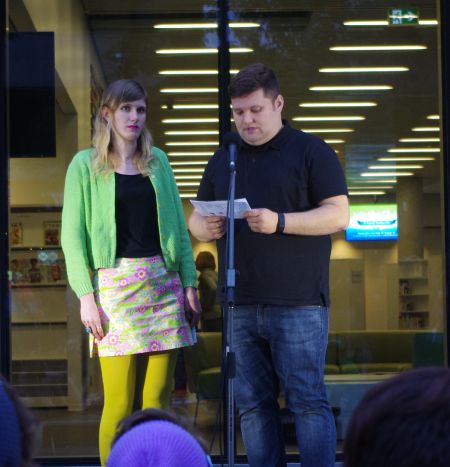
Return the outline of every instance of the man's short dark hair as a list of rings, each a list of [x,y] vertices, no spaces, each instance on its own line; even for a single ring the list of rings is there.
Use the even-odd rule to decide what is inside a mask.
[[[240,70],[231,80],[229,87],[229,92],[230,98],[240,97],[244,96],[263,88],[264,96],[274,99],[280,94],[280,90],[278,80],[274,72],[269,68],[263,64],[259,63],[255,63],[247,66]]]
[[[445,368],[423,368],[404,372],[376,386],[367,392],[356,408],[350,421],[344,446],[345,467],[450,467],[450,370]]]

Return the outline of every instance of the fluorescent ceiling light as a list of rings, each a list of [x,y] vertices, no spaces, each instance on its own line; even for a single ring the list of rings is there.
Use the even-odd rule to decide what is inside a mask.
[[[387,152],[392,153],[436,153],[440,152],[440,148],[392,148],[387,150],[389,151]]]
[[[218,27],[218,24],[214,22],[207,22],[203,23],[163,23],[154,25],[154,29],[213,29]],[[253,22],[230,22],[229,25],[230,28],[255,28],[260,27],[260,24]]]
[[[182,136],[189,135],[215,135],[219,134],[219,130],[202,130],[200,131],[165,131],[164,134],[166,135],[173,136],[184,135]]]
[[[397,165],[387,165],[371,166],[367,167],[371,170],[395,170],[400,169],[398,170],[411,169],[422,169],[424,165],[399,165],[395,164]]]
[[[170,152],[169,150],[168,155],[171,156],[175,156],[173,157],[180,156],[211,156],[215,153],[214,152],[196,151],[180,151]],[[184,161],[183,164],[185,164]]]
[[[307,129],[303,128],[300,130],[309,133],[345,133],[354,132],[354,129],[342,128],[326,128],[319,129],[321,128],[315,129]]]
[[[407,176],[412,176],[415,174],[412,172],[365,172],[360,174],[363,177],[389,177],[394,176],[392,177]]]
[[[378,161],[387,162],[393,161],[394,162],[415,162],[426,161],[430,161],[437,160],[433,157],[381,157],[377,159]]]
[[[305,102],[298,105],[301,107],[314,108],[331,107],[329,108],[350,107],[372,107],[377,106],[377,102]]]
[[[173,171],[175,174],[182,173],[191,173],[196,174],[200,173],[200,174],[204,171],[204,167],[199,167],[201,168],[174,168]]]
[[[181,187],[186,186],[199,186],[200,184],[200,182],[176,182],[177,186]]]
[[[161,75],[176,75],[174,76],[183,75],[216,75],[218,74],[218,70],[204,70],[198,69],[200,70],[164,70],[157,72]],[[240,70],[236,70],[234,69],[229,71],[232,74],[236,74]]]
[[[321,116],[319,117],[295,117],[291,120],[298,121],[358,121],[365,120],[365,116]]]
[[[440,142],[440,138],[402,138],[398,140],[400,141],[399,142],[409,143],[428,142]]]
[[[203,175],[175,175],[175,180],[201,180],[202,176]]]
[[[432,120],[439,120],[440,118],[440,116],[438,115],[436,115],[432,114],[434,115],[429,115],[428,114],[427,119]]]
[[[186,118],[184,119],[164,119],[163,118],[162,123],[168,124],[189,123],[215,123],[219,122],[219,118]]]
[[[345,140],[339,139],[325,139],[324,142],[328,144],[334,144],[345,143]]]
[[[187,142],[169,142],[165,143],[167,147],[168,146],[216,146],[220,143],[213,141],[191,141]]]
[[[170,111],[171,110],[180,110],[199,109],[218,109],[218,104],[175,104],[170,107]],[[164,109],[168,109],[169,107],[166,105],[162,105],[161,108]]]
[[[170,162],[170,165],[175,167],[182,166],[199,166],[206,165],[208,161],[206,160],[202,160],[204,161],[195,161],[175,162]],[[206,155],[212,155],[213,153],[209,154]],[[168,153],[168,155],[171,155],[171,153]]]
[[[168,55],[177,54],[214,54],[218,53],[218,48],[187,48],[185,49],[160,49],[156,50],[156,54]],[[230,53],[249,53],[254,51],[250,48],[234,48],[232,47],[228,49]]]
[[[416,127],[411,129],[413,130],[411,131],[420,132],[431,132],[440,131],[440,127]]]
[[[353,192],[355,191],[350,191],[348,192],[349,196],[355,196],[374,195],[383,195],[387,192],[383,191],[359,191]]]
[[[397,183],[397,180],[395,179],[386,179],[384,180],[361,180],[360,183],[364,183],[379,184],[384,184],[389,183],[393,184]]]
[[[364,90],[368,91],[373,90],[391,90],[394,88],[389,85],[358,85],[356,86],[350,85],[346,86],[315,86],[309,87],[309,90],[314,91],[360,91]]]
[[[389,22],[386,20],[360,20],[358,21],[345,21],[343,24],[346,26],[389,26]],[[437,25],[438,21],[435,19],[424,19],[420,20],[419,18],[419,25],[424,26]]]
[[[164,88],[159,91],[162,93],[183,93],[187,94],[192,93],[216,93],[218,92],[218,88]]]
[[[388,26],[390,23],[386,20],[360,20],[358,21],[345,21],[343,24],[346,26]]]
[[[351,190],[356,190],[363,189],[361,190],[373,189],[377,189],[375,190],[382,189],[391,189],[394,187],[392,186],[385,186],[381,185],[383,186],[349,186],[348,189]]]
[[[179,194],[180,198],[196,199],[196,193],[181,193]]]
[[[409,71],[408,67],[393,66],[391,67],[353,67],[331,68],[323,68],[319,69],[319,72],[326,73],[362,73],[369,72],[367,73],[380,72],[404,72]]]
[[[329,50],[334,51],[403,51],[426,50],[428,47],[424,45],[367,45],[355,46],[334,46],[329,48]]]

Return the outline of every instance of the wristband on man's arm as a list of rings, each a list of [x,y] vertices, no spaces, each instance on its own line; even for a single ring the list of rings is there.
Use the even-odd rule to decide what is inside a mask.
[[[283,233],[285,228],[285,214],[283,213],[278,213],[278,220],[276,228],[276,233]]]

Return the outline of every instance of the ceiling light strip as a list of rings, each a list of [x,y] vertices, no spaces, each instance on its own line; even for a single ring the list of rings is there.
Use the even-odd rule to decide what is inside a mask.
[[[356,27],[377,26],[389,26],[389,22],[386,20],[354,20],[352,21],[345,21],[343,24],[346,26]],[[435,19],[419,19],[418,23],[421,26],[433,26],[438,25],[438,21]]]
[[[360,174],[363,177],[391,177],[412,176],[415,174],[412,172],[364,172]]]
[[[158,72],[158,74],[163,75],[171,76],[190,75],[216,75],[218,74],[218,70],[211,70],[213,69],[207,70],[208,69],[203,70],[199,69],[200,70],[162,70]],[[239,70],[234,69],[229,71],[232,74],[237,74]]]
[[[388,149],[388,151],[386,152],[393,153],[439,153],[441,148],[437,148],[433,147],[434,148],[394,148]]]
[[[402,45],[362,45],[340,46],[334,46],[329,48],[330,51],[346,52],[351,51],[411,51],[426,50],[428,46],[424,45]]]
[[[218,109],[218,104],[175,104],[170,106],[164,105],[161,106],[162,109],[173,110],[185,110],[196,109],[194,110],[203,109]]]
[[[400,141],[398,142],[409,143],[430,142],[440,142],[440,138],[402,138],[398,140]]]
[[[216,93],[218,92],[218,88],[163,88],[159,91],[162,93],[182,93],[186,94],[195,93]]]
[[[418,169],[422,169],[425,167],[422,165],[417,165],[419,164],[411,165],[401,165],[397,164],[395,165],[384,165],[374,166],[372,165],[368,167],[371,170],[394,170],[398,169],[401,170],[405,169],[406,170]]]
[[[178,29],[213,29],[218,27],[218,24],[214,22],[206,22],[202,23],[162,23],[154,25],[155,29],[169,30]],[[229,25],[230,28],[256,28],[260,27],[260,24],[255,22],[230,22]]]
[[[384,195],[387,193],[384,191],[350,191],[350,189],[348,193],[350,197],[351,196],[357,196],[376,195]]]
[[[377,159],[378,161],[387,162],[393,161],[394,162],[412,162],[429,161],[433,161],[437,159],[433,157],[381,157]]]
[[[196,135],[218,135],[220,131],[216,130],[201,130],[199,131],[165,131],[164,134],[170,136],[177,136]]]
[[[319,72],[324,73],[366,73],[389,72],[405,72],[411,70],[407,67],[402,67],[398,66],[396,67],[352,67],[344,68],[346,67],[338,68],[323,68],[319,69]]]
[[[156,54],[161,55],[175,55],[209,54],[218,54],[218,48],[187,48],[185,49],[160,49],[156,50]],[[234,48],[232,47],[228,49],[230,53],[250,53],[254,51],[253,49],[249,48],[239,47],[241,48]]]
[[[314,91],[365,91],[388,90],[392,90],[394,86],[386,85],[349,85],[345,86],[313,86],[309,87],[309,90]]]
[[[163,118],[162,123],[170,124],[181,123],[216,123],[220,120],[217,118],[187,118],[185,119],[164,119]]]
[[[313,117],[308,116],[304,117],[293,117],[292,120],[297,121],[351,121],[360,121],[365,120],[365,116],[327,116]]]
[[[373,107],[377,106],[377,102],[304,102],[299,104],[300,107],[311,108],[324,108],[328,107],[332,108],[349,107]]]
[[[440,127],[415,127],[411,129],[413,130],[411,131],[420,132],[436,132],[440,131]]]

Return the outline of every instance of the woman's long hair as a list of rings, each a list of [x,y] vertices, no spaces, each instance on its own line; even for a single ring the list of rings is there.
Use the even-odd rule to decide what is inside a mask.
[[[94,150],[92,158],[94,173],[99,174],[106,175],[114,171],[114,163],[112,151],[113,147],[113,143],[111,123],[106,122],[102,114],[102,110],[105,106],[113,112],[115,112],[123,102],[131,102],[142,99],[147,103],[147,94],[144,88],[134,80],[122,79],[111,83],[103,93],[99,109],[98,109],[95,120],[93,143]],[[149,163],[153,157],[151,152],[152,144],[152,138],[148,129],[144,126],[137,142],[137,149],[133,161],[140,172],[144,175],[149,175]]]

